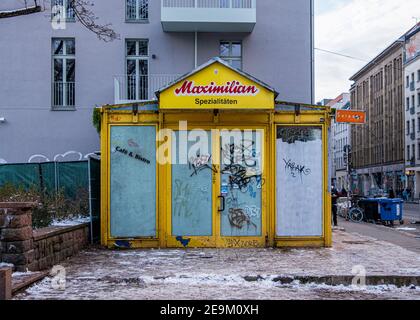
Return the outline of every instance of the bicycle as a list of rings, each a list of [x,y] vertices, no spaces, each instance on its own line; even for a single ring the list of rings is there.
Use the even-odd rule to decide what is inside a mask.
[[[361,223],[364,219],[364,211],[359,205],[359,200],[361,200],[354,197],[351,197],[350,200],[347,198],[340,198],[345,200],[343,201],[338,201],[337,204],[337,213],[348,221],[350,220],[351,221],[357,223]]]

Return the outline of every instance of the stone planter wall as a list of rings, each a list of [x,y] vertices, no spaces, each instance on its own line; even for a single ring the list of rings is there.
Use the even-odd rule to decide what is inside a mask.
[[[51,267],[76,254],[88,245],[89,233],[89,224],[84,224],[71,227],[59,227],[45,228],[34,231],[33,243],[35,263],[34,267],[38,270],[43,270]]]
[[[77,253],[83,248],[87,246],[89,237],[89,224],[85,224],[69,227],[52,227],[35,230],[32,229],[32,209],[37,205],[33,203],[0,203],[0,262],[10,263],[14,265],[14,271],[24,272],[29,271],[37,271],[47,269],[57,264],[67,258]]]

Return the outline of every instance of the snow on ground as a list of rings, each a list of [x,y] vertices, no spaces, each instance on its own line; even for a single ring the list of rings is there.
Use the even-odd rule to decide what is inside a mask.
[[[400,228],[396,228],[396,230],[407,231],[414,231],[418,230],[416,228],[404,227],[398,227]]]
[[[5,262],[0,262],[0,268],[13,268],[14,266],[13,264],[3,263]]]
[[[90,217],[87,217],[80,216],[76,217],[73,217],[65,219],[58,219],[54,220],[51,226],[62,227],[73,226],[86,223],[90,223]]]
[[[91,248],[62,263],[66,271],[66,290],[57,290],[52,288],[53,278],[47,278],[14,298],[19,299],[208,299],[212,300],[223,299],[396,299],[420,299],[420,287],[397,288],[393,286],[378,286],[361,288],[349,286],[338,286],[334,287],[320,284],[301,284],[297,282],[282,284],[272,280],[279,276],[318,276],[351,275],[354,266],[360,265],[364,267],[367,275],[397,275],[420,276],[420,255],[389,243],[337,230],[334,233],[334,247],[325,249],[190,249],[183,250],[163,249],[132,250],[126,251]]]

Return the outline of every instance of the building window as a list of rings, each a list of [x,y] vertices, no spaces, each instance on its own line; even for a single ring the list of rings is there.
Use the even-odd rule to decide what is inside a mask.
[[[420,132],[420,116],[417,120],[419,121],[417,121],[418,123],[417,128],[418,126],[418,132]]]
[[[238,69],[242,69],[242,42],[223,41],[221,42],[220,43],[220,58],[224,60],[231,66]]]
[[[417,81],[420,82],[420,68],[417,72]]]
[[[420,93],[418,93],[417,96],[417,102],[418,100],[417,105],[419,108],[420,106]]]
[[[148,40],[139,40],[131,39],[126,41],[126,66],[127,88],[127,94],[128,100],[148,100],[149,98],[148,69],[149,65],[148,56]]]
[[[406,76],[406,88],[409,88],[410,82],[409,76]]]
[[[52,19],[55,20],[64,20],[70,22],[75,21],[75,12],[72,6],[71,5],[71,0],[51,0],[51,7]]]
[[[416,153],[415,146],[413,143],[412,148],[412,158],[411,159],[415,160],[416,158]]]
[[[75,107],[75,62],[76,64],[75,55],[75,39],[52,39],[52,59],[53,67],[52,103],[53,107]]]
[[[408,144],[407,149],[407,161],[410,161],[410,153],[411,155],[410,151],[410,147]]]
[[[407,121],[406,124],[406,134],[409,135],[410,133],[410,121]]]
[[[149,16],[148,11],[149,0],[126,0],[126,20],[129,21],[138,21],[143,22],[148,21]]]
[[[406,99],[406,110],[407,112],[410,108],[410,100],[408,96]]]
[[[412,119],[412,133],[415,134],[415,119]]]
[[[418,147],[417,151],[418,149],[417,155],[417,159],[420,160],[420,143],[418,143]]]

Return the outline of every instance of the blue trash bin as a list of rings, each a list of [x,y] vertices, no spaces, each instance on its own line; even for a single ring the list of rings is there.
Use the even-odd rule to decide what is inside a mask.
[[[378,199],[379,205],[380,203],[379,211],[382,222],[383,221],[389,222],[398,221],[402,222],[403,220],[403,203],[404,203],[402,199]]]

